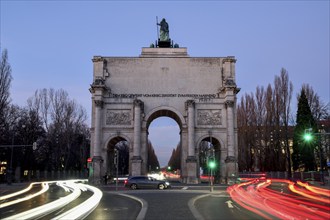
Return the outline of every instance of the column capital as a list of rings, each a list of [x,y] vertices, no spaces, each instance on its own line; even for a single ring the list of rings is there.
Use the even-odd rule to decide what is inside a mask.
[[[188,100],[185,102],[185,106],[186,110],[190,107],[194,108],[195,106],[195,100]]]
[[[92,62],[101,62],[105,59],[103,57],[99,56],[95,56],[92,58]]]
[[[235,56],[228,56],[222,60],[222,63],[228,62],[232,63],[236,63],[237,59],[236,61]]]
[[[98,107],[103,108],[103,104],[105,103],[101,100],[94,100],[94,102],[97,108]]]
[[[142,107],[143,103],[144,105],[143,101],[142,101],[139,99],[134,99],[133,104],[135,105],[133,106]]]
[[[141,112],[145,111],[144,110],[144,102],[139,99],[134,99],[133,103],[134,105],[134,107],[140,107],[141,108]]]
[[[225,102],[226,108],[230,107],[234,107],[235,102],[230,100],[228,100]]]

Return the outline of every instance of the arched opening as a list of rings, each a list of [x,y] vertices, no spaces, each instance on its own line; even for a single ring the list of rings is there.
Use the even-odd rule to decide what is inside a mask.
[[[173,174],[177,177],[180,176],[181,164],[181,120],[176,113],[170,110],[158,110],[149,116],[147,122],[147,129],[148,139],[152,146],[159,163],[159,170],[156,170],[151,167],[147,167],[149,171],[153,172],[158,171],[168,172]],[[148,160],[153,159],[149,156]]]
[[[202,182],[208,182],[213,177],[216,184],[220,179],[221,175],[220,163],[221,153],[221,145],[219,141],[215,138],[213,138],[210,136],[205,138],[200,142],[199,147],[199,164],[200,178]]]
[[[111,139],[108,144],[107,149],[107,167],[106,172],[109,176],[111,179],[117,176],[125,176],[129,174],[129,144],[127,140],[119,136],[116,137]]]
[[[154,149],[159,162],[160,167],[164,167],[168,165],[174,167],[175,164],[168,164],[172,154],[173,150],[176,150],[178,145],[180,141],[180,129],[176,122],[172,119],[168,117],[160,117],[153,120],[149,127],[148,131],[149,133],[148,137]]]

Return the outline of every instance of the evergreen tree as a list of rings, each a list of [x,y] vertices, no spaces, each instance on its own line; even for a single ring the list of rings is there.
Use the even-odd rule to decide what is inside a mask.
[[[316,143],[315,140],[308,141],[304,140],[304,135],[307,129],[311,128],[311,133],[316,133],[316,124],[311,112],[311,111],[306,95],[304,88],[302,88],[301,91],[298,102],[298,107],[296,119],[296,126],[294,130],[293,149],[292,158],[294,171],[300,168],[304,168],[305,171],[315,170],[315,166],[314,151]]]

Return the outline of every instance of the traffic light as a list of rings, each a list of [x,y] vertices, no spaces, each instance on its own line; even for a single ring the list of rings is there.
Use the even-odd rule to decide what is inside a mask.
[[[214,169],[216,166],[216,164],[214,160],[210,160],[208,164],[208,166],[210,169]]]
[[[312,129],[305,129],[305,134],[304,132],[303,139],[307,142],[308,142],[312,141],[313,137],[312,133]]]

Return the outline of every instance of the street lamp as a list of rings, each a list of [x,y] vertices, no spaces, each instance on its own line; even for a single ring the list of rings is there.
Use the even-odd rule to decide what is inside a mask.
[[[312,130],[310,127],[309,129],[305,129],[305,133],[304,133],[303,137],[306,142],[309,142],[313,140]]]
[[[320,178],[322,183],[324,183],[323,169],[323,165],[322,163],[323,157],[321,143],[321,136],[324,135],[330,135],[330,133],[312,133],[312,128],[307,128],[309,129],[305,129],[305,132],[303,137],[306,142],[309,142],[313,140],[314,136],[315,135],[319,135],[318,142],[319,140],[319,146],[320,162]]]
[[[114,150],[114,157],[115,155],[114,159],[114,163],[116,167],[116,192],[118,189],[118,176],[119,160],[119,151],[116,147]]]

